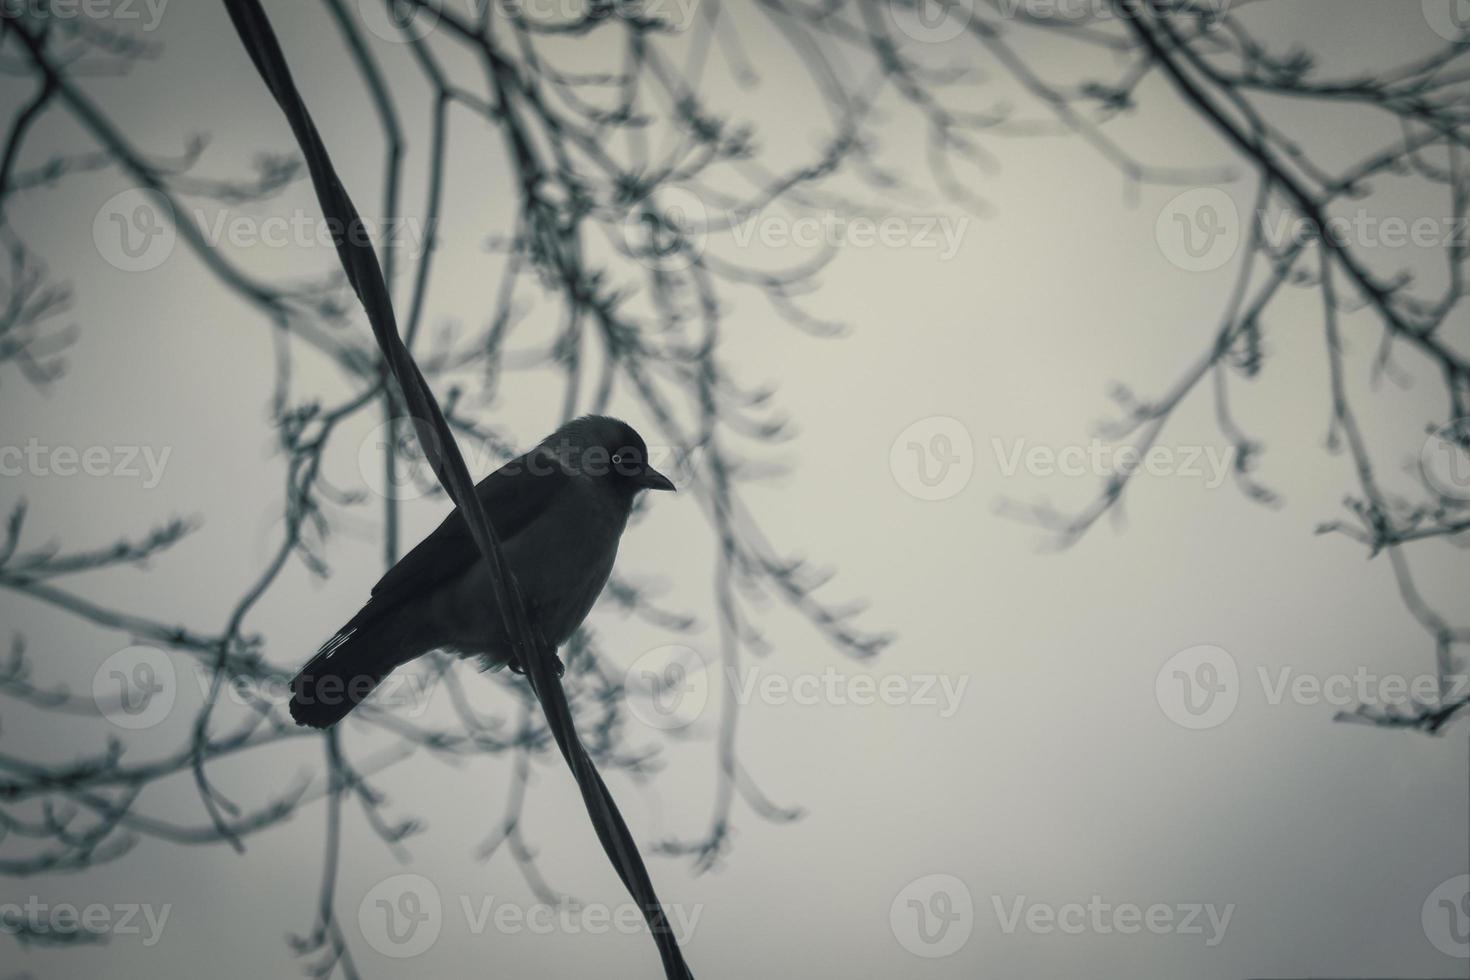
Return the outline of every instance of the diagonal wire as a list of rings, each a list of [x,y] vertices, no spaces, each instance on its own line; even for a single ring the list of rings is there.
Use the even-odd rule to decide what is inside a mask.
[[[361,219],[338,176],[310,114],[298,92],[273,29],[258,0],[225,0],[225,5],[246,50],[287,119],[304,156],[324,215],[339,231],[334,237],[339,259],[366,313],[383,356],[400,388],[424,450],[438,478],[462,514],[490,570],[495,604],[504,617],[514,656],[523,665],[553,735],[576,780],[598,836],[622,882],[639,905],[657,945],[666,977],[672,980],[692,980],[633,838],[608,790],[577,735],[569,704],[552,664],[554,653],[529,622],[516,580],[505,561],[499,541],[474,492],[470,475],[440,408],[419,369],[400,338],[388,290],[374,247],[350,231],[361,226]]]

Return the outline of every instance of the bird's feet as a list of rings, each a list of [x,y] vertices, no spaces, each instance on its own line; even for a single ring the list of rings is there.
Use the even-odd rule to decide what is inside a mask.
[[[560,657],[553,652],[550,656],[552,660],[554,669],[558,678],[564,677],[565,671],[565,666]],[[514,673],[525,676],[526,672],[525,665],[521,663],[519,659],[512,659],[508,665],[509,669]]]

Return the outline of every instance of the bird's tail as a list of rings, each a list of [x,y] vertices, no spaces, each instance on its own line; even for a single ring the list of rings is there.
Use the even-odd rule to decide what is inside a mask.
[[[355,619],[333,636],[292,680],[291,717],[300,725],[321,729],[333,726],[360,704],[392,670],[417,655],[405,653],[404,635],[390,623],[379,622],[369,625],[358,625]]]

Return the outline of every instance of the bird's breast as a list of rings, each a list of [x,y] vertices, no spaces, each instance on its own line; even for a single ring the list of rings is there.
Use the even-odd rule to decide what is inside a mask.
[[[577,534],[572,528],[549,536],[550,540],[543,546],[527,549],[525,555],[513,554],[508,556],[521,584],[531,613],[548,641],[557,646],[564,644],[589,613],[609,578],[616,559],[619,535],[596,527]]]
[[[587,616],[610,577],[627,517],[585,501],[574,500],[550,508],[504,545],[506,558],[520,587],[528,612],[546,639],[555,646],[562,646]],[[493,603],[489,569],[483,561],[477,561],[469,574],[460,577],[443,598],[442,620],[450,627],[447,645],[466,653],[504,656],[503,622]]]

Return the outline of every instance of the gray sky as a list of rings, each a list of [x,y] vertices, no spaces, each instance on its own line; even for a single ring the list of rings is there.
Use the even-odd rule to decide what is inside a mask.
[[[991,210],[977,217],[930,191],[908,208],[953,244],[844,244],[807,308],[853,328],[837,340],[797,334],[752,293],[734,294],[724,336],[745,381],[773,385],[798,434],[773,453],[790,471],[745,493],[772,540],[839,570],[831,596],[870,599],[863,623],[898,637],[879,660],[858,664],[832,653],[809,627],[774,603],[761,617],[774,650],[744,662],[740,758],[774,801],[806,811],[797,823],[773,826],[737,805],[735,849],[717,872],[695,877],[680,860],[650,859],[659,892],[690,923],[687,956],[697,976],[1032,977],[1465,976],[1467,947],[1443,941],[1470,864],[1465,725],[1437,739],[1332,723],[1334,685],[1362,676],[1413,679],[1433,672],[1430,646],[1398,599],[1388,565],[1313,527],[1338,515],[1351,464],[1324,449],[1329,409],[1317,299],[1293,293],[1276,310],[1267,372],[1236,396],[1241,424],[1268,444],[1258,476],[1284,499],[1275,510],[1254,504],[1209,468],[1227,449],[1205,399],[1192,399],[1163,434],[1172,469],[1135,481],[1121,529],[1105,521],[1070,551],[1047,553],[1041,533],[996,512],[1002,498],[1083,507],[1100,483],[1023,462],[1087,448],[1115,380],[1150,394],[1167,387],[1209,342],[1234,270],[1183,271],[1157,227],[1182,188],[1144,188],[1137,200],[1079,139],[995,140],[996,172],[969,176]],[[119,271],[93,244],[94,221],[127,183],[108,172],[18,201],[13,219],[78,288],[72,319],[83,328],[66,375],[46,392],[0,377],[0,446],[147,447],[162,464],[159,477],[3,476],[0,507],[28,500],[33,539],[90,547],[183,514],[204,526],[143,573],[107,573],[75,583],[89,597],[213,629],[267,558],[284,480],[266,423],[272,349],[263,318],[226,295],[182,247],[148,273]],[[645,976],[657,969],[649,939],[575,919],[543,934],[518,920],[533,898],[505,854],[479,864],[472,853],[500,812],[507,773],[499,762],[449,766],[420,754],[380,774],[392,811],[428,822],[399,863],[350,809],[338,905],[355,958],[367,976]],[[3,900],[147,905],[164,923],[95,948],[6,950],[4,976],[292,976],[302,968],[283,939],[311,922],[325,815],[317,804],[235,852],[146,842],[122,860],[78,874],[2,880]],[[251,152],[290,150],[289,137],[215,4],[167,5],[154,33],[166,52],[125,80],[91,88],[141,145],[175,151],[192,132],[213,134],[204,172],[237,175]],[[294,667],[359,603],[379,571],[375,507],[361,507],[333,538],[326,582],[294,564],[251,619],[274,663]],[[497,264],[478,247],[486,227],[505,228],[499,151],[467,137],[450,166],[468,202],[449,215],[428,326],[478,324],[492,301]],[[320,15],[272,2],[289,59],[364,212],[373,213],[377,151],[348,137],[357,90],[335,34]],[[1441,43],[1418,4],[1305,1],[1275,7],[1273,29],[1364,68],[1395,62]],[[713,658],[707,531],[692,494],[658,499],[625,539],[618,567],[667,588],[664,605],[696,610],[707,625],[687,643]],[[528,830],[549,881],[613,915],[625,903],[563,766],[545,759],[533,783]],[[136,733],[6,705],[0,753],[51,761],[97,751],[113,730],[143,759],[182,744],[198,692],[187,657],[171,655],[182,680],[170,722]],[[665,771],[647,785],[608,779],[640,842],[703,832],[716,776],[711,741],[668,742]],[[128,637],[85,627],[29,599],[0,592],[0,623],[25,633],[44,680],[82,691]],[[810,152],[825,121],[776,38],[750,29],[743,38],[764,79],[739,111],[768,125],[770,154]],[[1155,98],[1123,126],[1133,150],[1156,164],[1216,164],[1223,148],[1168,99]],[[213,773],[233,798],[256,801],[297,774],[322,772],[320,742],[306,738]],[[432,941],[410,958],[382,935],[376,903],[425,884],[441,904]],[[1421,439],[1428,395],[1412,389],[1379,393],[1366,427],[1389,457]],[[527,445],[554,425],[557,402],[523,380],[484,413]],[[1234,710],[1202,719],[1181,706],[1175,668],[1198,679],[1200,662],[1235,667]],[[262,278],[332,268],[329,248],[238,246],[237,256]],[[668,641],[655,630],[601,607],[591,625],[623,665]],[[1449,549],[1427,550],[1414,564],[1432,600],[1463,597],[1463,565]],[[1353,384],[1365,392],[1377,327],[1359,316],[1347,321]],[[375,422],[365,417],[326,464],[339,485],[363,488],[356,450]],[[198,821],[198,799],[186,778],[150,800],[151,811]],[[887,156],[924,182],[923,153],[900,118]],[[1300,122],[1304,141],[1358,145],[1327,111]],[[955,468],[925,484],[913,461],[948,437]],[[313,203],[301,186],[246,214],[247,226]],[[304,357],[299,389],[341,394],[341,377]],[[410,541],[439,521],[445,504],[429,498],[405,511]],[[33,153],[74,145],[75,134],[53,123]],[[755,262],[801,250],[760,239],[746,248]],[[364,759],[384,740],[354,729],[347,744]],[[1218,185],[1245,213],[1251,188],[1243,181]],[[898,703],[863,703],[866,677]]]

